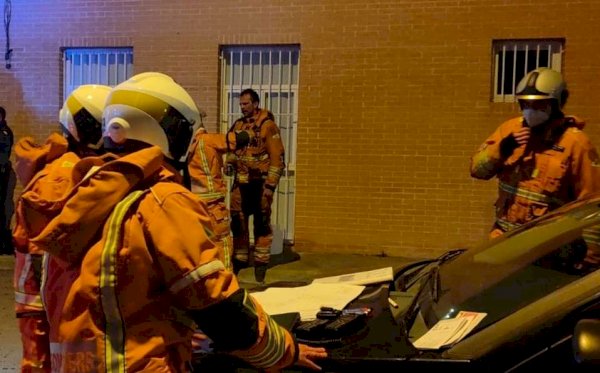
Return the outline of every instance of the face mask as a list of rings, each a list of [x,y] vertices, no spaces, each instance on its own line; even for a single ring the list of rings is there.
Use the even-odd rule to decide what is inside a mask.
[[[522,111],[523,116],[527,124],[532,128],[544,123],[550,119],[550,113],[544,110],[537,110],[528,108]]]

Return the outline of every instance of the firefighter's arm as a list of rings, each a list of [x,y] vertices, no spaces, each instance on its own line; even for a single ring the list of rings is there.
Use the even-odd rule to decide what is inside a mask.
[[[263,124],[263,129],[265,133],[265,144],[267,152],[269,156],[269,165],[267,178],[265,182],[265,187],[273,191],[277,185],[285,167],[284,158],[284,149],[279,129],[275,123],[270,119]]]
[[[497,175],[504,165],[510,164],[515,162],[522,156],[528,136],[523,140],[522,136],[518,134],[522,127],[521,125],[515,126],[514,120],[505,123],[496,129],[496,131],[481,145],[476,153],[471,158],[471,164],[470,166],[471,176],[475,178],[487,180]]]
[[[178,308],[185,309],[206,335],[213,340],[216,348],[236,355],[257,367],[265,369],[279,368],[293,364],[297,360],[298,349],[290,334],[274,322],[250,296],[240,287],[233,273],[226,270],[224,265],[218,258],[218,249],[211,240],[212,229],[207,209],[203,202],[189,193],[170,194],[161,204],[159,210],[147,222],[147,230],[168,288]]]
[[[574,147],[572,155],[572,162],[571,183],[576,200],[596,192],[600,192],[600,159],[597,151],[588,138],[583,132],[578,132],[578,136],[574,142]]]

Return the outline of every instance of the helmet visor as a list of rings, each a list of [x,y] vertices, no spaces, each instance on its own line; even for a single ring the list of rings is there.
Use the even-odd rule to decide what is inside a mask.
[[[98,145],[102,136],[102,127],[101,123],[97,121],[95,117],[91,114],[84,108],[81,108],[73,117],[79,139],[79,142],[83,145]]]

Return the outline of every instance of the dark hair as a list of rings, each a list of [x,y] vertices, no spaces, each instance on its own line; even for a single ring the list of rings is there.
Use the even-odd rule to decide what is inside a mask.
[[[248,88],[249,89],[245,89],[240,93],[240,97],[241,97],[245,95],[249,95],[250,96],[253,103],[260,103],[260,99],[258,94],[255,90]]]
[[[6,113],[6,112],[4,108],[0,106],[0,121],[3,121],[5,119]]]

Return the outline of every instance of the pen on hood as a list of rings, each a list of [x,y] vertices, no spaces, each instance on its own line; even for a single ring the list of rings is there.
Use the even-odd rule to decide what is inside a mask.
[[[391,306],[395,308],[398,308],[399,307],[397,303],[395,301],[388,297],[388,301]]]

